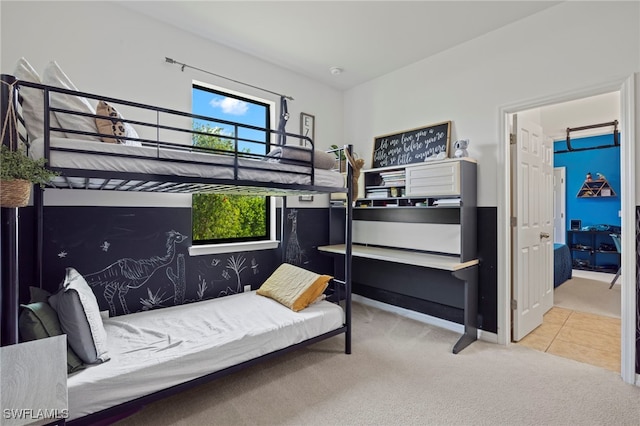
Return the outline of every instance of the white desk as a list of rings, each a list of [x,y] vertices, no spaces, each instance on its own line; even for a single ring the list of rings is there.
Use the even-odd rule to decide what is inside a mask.
[[[392,262],[450,271],[456,271],[480,264],[477,258],[466,262],[461,262],[459,257],[426,253],[396,249],[353,244],[352,247],[352,255],[354,256]],[[321,251],[338,254],[345,254],[345,244],[322,246],[317,248]]]
[[[388,262],[392,262],[440,270],[451,271],[452,276],[464,282],[465,286],[464,295],[464,333],[453,347],[453,353],[457,353],[477,339],[478,284],[478,270],[479,260],[475,259],[465,262],[461,262],[459,257],[418,252],[399,249],[352,244],[352,256]],[[321,246],[317,250],[328,253],[343,255],[346,249],[344,244]]]

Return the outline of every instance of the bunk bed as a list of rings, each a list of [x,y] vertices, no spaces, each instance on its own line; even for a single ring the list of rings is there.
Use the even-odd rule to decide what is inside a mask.
[[[26,81],[2,75],[2,123],[9,123],[8,131],[4,133],[3,144],[26,144],[30,157],[47,159],[48,168],[58,173],[47,187],[78,190],[176,193],[214,193],[283,196],[282,215],[286,209],[286,196],[337,193],[346,193],[344,242],[351,246],[352,170],[349,166],[345,176],[336,170],[317,169],[317,155],[311,139],[279,130],[262,129],[230,122],[226,124],[268,134],[275,140],[296,140],[295,144],[287,145],[294,153],[287,161],[269,154],[263,155],[248,154],[238,149],[240,142],[250,140],[238,136],[241,132],[225,137],[231,139],[235,148],[232,152],[194,146],[189,143],[196,132],[191,127],[191,119],[211,120],[211,118],[144,104]],[[333,295],[327,300],[317,301],[298,313],[269,298],[257,295],[255,291],[156,310],[104,319],[103,324],[110,343],[110,361],[70,375],[68,379],[70,414],[67,424],[93,424],[115,418],[157,400],[293,350],[341,334],[345,336],[345,353],[351,353],[351,250],[345,255],[344,270],[338,273],[343,279],[331,279]],[[67,127],[51,118],[60,114],[95,119],[112,119],[96,113],[93,117],[85,113],[52,105],[51,97],[63,95],[79,97],[121,106],[129,111],[140,110],[142,116],[154,116],[154,121],[117,118],[121,122],[157,136],[153,138],[118,134],[120,143],[102,143],[86,139],[114,137],[111,133],[91,132]],[[3,252],[3,280],[2,345],[18,343],[17,329],[19,281],[17,271],[17,209],[3,208],[7,222],[2,229]],[[8,120],[8,113],[21,110],[18,100],[25,89],[38,92],[42,98],[43,136],[34,140],[23,137],[18,130],[26,124],[20,113],[15,121]],[[44,191],[34,191],[37,280],[42,288]],[[145,342],[132,346],[131,342],[145,337],[135,333],[156,335],[165,332],[165,343],[179,335],[185,345],[161,347]],[[211,334],[193,331],[212,321],[231,324],[228,330]],[[217,347],[198,345],[198,338],[219,341]],[[248,323],[242,324],[243,311],[256,316]],[[352,147],[344,146],[347,156]],[[220,352],[219,346],[227,347],[226,352]],[[304,145],[311,148],[300,149],[295,146]],[[143,363],[134,364],[143,355]],[[185,311],[192,322],[185,320]]]

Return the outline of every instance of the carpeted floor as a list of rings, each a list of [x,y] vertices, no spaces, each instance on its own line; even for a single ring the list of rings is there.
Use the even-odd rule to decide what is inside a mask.
[[[554,306],[560,307],[574,311],[585,312],[605,316],[617,318],[621,318],[621,287],[618,283],[609,289],[612,274],[588,273],[584,271],[574,271],[572,278],[555,288],[554,293]]]
[[[353,303],[353,354],[343,354],[344,338],[339,336],[148,406],[133,416],[120,422],[120,426],[147,425],[627,425],[637,425],[640,417],[640,388],[623,383],[619,374],[517,345],[502,346],[477,340],[456,356],[450,352],[459,334],[364,305]]]

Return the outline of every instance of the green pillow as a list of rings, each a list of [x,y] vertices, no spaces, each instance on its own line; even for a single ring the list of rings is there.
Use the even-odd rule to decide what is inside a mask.
[[[30,303],[41,302],[43,302],[48,303],[48,299],[51,295],[52,294],[45,290],[38,287],[31,286],[29,287],[30,297]]]
[[[45,302],[37,302],[26,305],[20,305],[23,309],[19,316],[19,330],[22,341],[30,341],[59,335],[63,334],[57,315],[51,306]],[[67,367],[68,375],[85,367],[83,363],[67,344]]]

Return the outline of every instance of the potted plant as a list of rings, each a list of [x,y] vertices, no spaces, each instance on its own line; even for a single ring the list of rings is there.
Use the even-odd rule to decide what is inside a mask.
[[[1,147],[0,158],[0,207],[23,207],[27,205],[29,200],[31,188],[33,184],[37,184],[44,185],[58,174],[45,168],[46,159],[33,160],[20,150],[12,150],[7,146],[3,144]]]
[[[346,171],[346,157],[342,148],[335,144],[334,144],[330,147],[336,158],[336,160],[339,160],[339,171],[342,172]],[[356,153],[354,151],[353,156],[353,158],[358,158]]]

